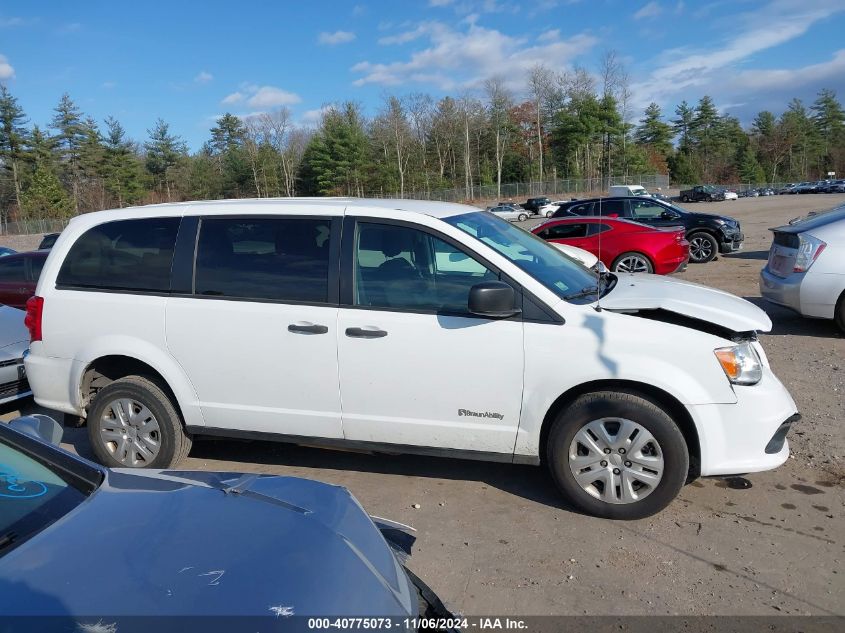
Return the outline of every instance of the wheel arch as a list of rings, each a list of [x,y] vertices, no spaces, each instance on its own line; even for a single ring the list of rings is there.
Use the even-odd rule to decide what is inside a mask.
[[[630,380],[610,379],[602,379],[584,383],[571,388],[559,396],[552,404],[544,416],[540,431],[539,453],[541,461],[545,461],[548,436],[553,423],[559,413],[582,395],[599,391],[612,391],[628,393],[642,397],[665,409],[681,431],[688,447],[690,468],[689,479],[694,479],[700,475],[701,448],[697,429],[689,412],[677,398],[662,389],[649,384]]]
[[[150,359],[124,353],[102,353],[86,363],[77,381],[79,401],[82,409],[86,412],[97,391],[116,380],[132,375],[142,376],[157,384],[169,397],[185,425],[203,425],[198,407],[189,406],[197,401],[192,387],[181,371],[171,367],[167,367]]]

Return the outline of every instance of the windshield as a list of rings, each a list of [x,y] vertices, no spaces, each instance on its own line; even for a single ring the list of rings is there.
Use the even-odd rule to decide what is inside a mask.
[[[73,487],[49,468],[12,446],[0,441],[0,556],[10,549],[46,527],[75,507],[85,498],[85,494]]]
[[[444,221],[456,227],[491,247],[541,283],[562,299],[582,303],[589,300],[589,292],[594,298],[597,291],[597,275],[592,271],[543,240],[493,215],[480,212],[473,212],[466,214],[444,218]]]

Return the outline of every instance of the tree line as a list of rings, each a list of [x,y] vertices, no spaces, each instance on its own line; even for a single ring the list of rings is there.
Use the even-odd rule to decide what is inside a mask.
[[[528,72],[526,93],[519,98],[500,77],[487,80],[481,92],[434,98],[428,94],[386,95],[374,116],[368,118],[360,104],[350,101],[325,106],[315,127],[297,125],[287,107],[243,118],[227,113],[216,120],[203,147],[192,153],[165,120],[157,119],[142,142],[131,139],[114,116],[99,122],[84,114],[68,94],[62,96],[47,127],[31,125],[16,97],[0,84],[0,209],[4,220],[59,218],[93,210],[164,201],[306,195],[422,195],[438,189],[462,189],[465,199],[473,199],[480,185],[572,178],[598,179],[602,182],[645,174],[669,174],[673,183],[766,183],[820,179],[829,171],[845,174],[845,113],[834,92],[822,89],[810,106],[795,98],[780,115],[761,111],[746,129],[730,114],[721,114],[708,95],[691,105],[684,100],[668,115],[653,102],[638,116],[631,112],[631,93],[626,73],[614,53],[607,53],[596,75],[581,68],[562,74],[538,64]]]

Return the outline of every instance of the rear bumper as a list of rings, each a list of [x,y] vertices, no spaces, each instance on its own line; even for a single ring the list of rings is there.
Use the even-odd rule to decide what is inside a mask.
[[[769,272],[768,265],[761,270],[759,281],[759,288],[762,297],[770,302],[793,310],[801,314],[801,286],[806,273],[793,273],[786,277],[780,277]]]
[[[27,375],[36,403],[47,408],[75,415],[81,415],[82,411],[79,401],[79,393],[73,394],[70,386],[78,384],[83,368],[82,363],[71,360],[44,356],[31,353],[24,360]],[[37,346],[41,343],[34,343],[33,346]]]

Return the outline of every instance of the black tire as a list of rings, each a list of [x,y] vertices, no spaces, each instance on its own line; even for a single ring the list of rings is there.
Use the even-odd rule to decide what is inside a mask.
[[[703,231],[699,231],[689,235],[687,239],[690,243],[690,262],[698,264],[702,264],[711,261],[717,256],[719,248],[716,238],[710,233]],[[701,241],[700,246],[698,241]]]
[[[835,321],[838,326],[843,333],[845,333],[845,291],[840,296],[837,302],[834,315]]]
[[[681,201],[685,203],[689,203],[690,201],[690,200],[687,196],[683,196],[681,199]]]
[[[528,219],[528,215],[523,213],[518,216],[518,221],[523,222],[527,220]]]
[[[624,272],[639,272],[653,274],[654,270],[654,267],[650,259],[644,254],[636,252],[625,252],[618,256],[611,266],[611,272],[620,272],[617,267],[627,258],[636,258],[645,264],[646,270],[642,271],[621,271]]]
[[[147,378],[140,376],[128,376],[111,382],[97,393],[88,412],[88,435],[92,450],[100,464],[110,467],[170,468],[186,457],[191,447],[191,439],[186,433],[180,416],[174,404],[163,388]],[[146,406],[158,422],[159,429],[157,437],[160,447],[154,458],[147,462],[136,464],[127,464],[117,459],[100,436],[100,420],[106,411],[117,398],[128,398]]]
[[[635,393],[605,391],[585,394],[579,397],[570,405],[559,413],[550,430],[546,446],[546,463],[557,486],[567,500],[578,510],[597,517],[624,520],[632,520],[648,517],[664,509],[677,495],[686,481],[689,470],[689,454],[683,434],[664,409],[646,397]],[[600,418],[621,418],[633,421],[650,432],[659,445],[663,458],[664,467],[662,477],[654,489],[640,500],[621,504],[606,502],[592,495],[578,484],[569,466],[569,448],[576,434],[585,425]]]

